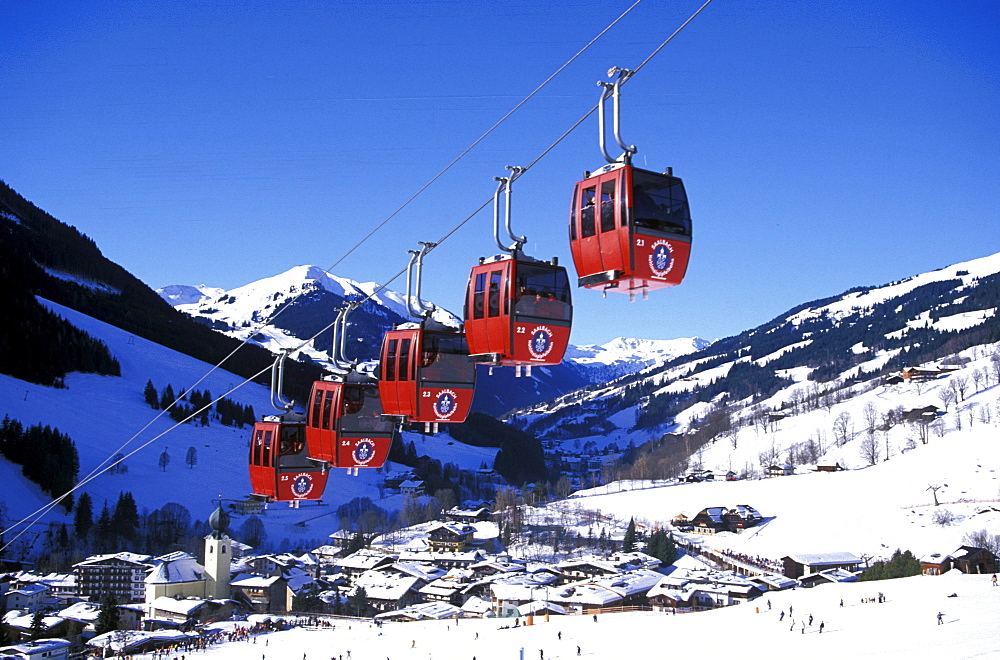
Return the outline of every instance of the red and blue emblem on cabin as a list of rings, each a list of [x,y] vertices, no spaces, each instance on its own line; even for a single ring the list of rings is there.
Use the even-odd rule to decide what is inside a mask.
[[[442,389],[437,395],[434,406],[434,410],[437,417],[441,419],[448,419],[454,414],[457,409],[457,395],[455,391],[450,389]]]
[[[310,473],[300,473],[295,476],[292,483],[292,493],[297,498],[306,498],[314,488],[313,477]]]
[[[528,349],[532,359],[540,360],[546,357],[552,351],[553,345],[552,337],[553,335],[551,328],[544,326],[538,326],[531,331],[529,340]]]
[[[375,454],[375,445],[370,439],[364,438],[357,442],[353,451],[353,455],[355,462],[359,465],[364,465],[371,461]]]
[[[649,259],[649,264],[653,277],[661,278],[665,278],[672,268],[674,263],[673,254],[673,246],[671,242],[666,240],[657,240],[652,244]]]

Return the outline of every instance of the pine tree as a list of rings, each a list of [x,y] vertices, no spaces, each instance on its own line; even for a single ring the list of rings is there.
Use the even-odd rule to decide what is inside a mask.
[[[349,600],[351,608],[354,612],[356,616],[361,616],[367,606],[367,595],[364,587],[358,586],[355,591],[351,596]]]
[[[88,493],[82,492],[76,504],[76,509],[74,515],[74,527],[75,535],[80,539],[85,539],[93,526],[93,517],[92,500]]]
[[[624,552],[631,552],[635,549],[636,537],[636,530],[634,518],[630,518],[629,522],[624,535],[622,548]]]
[[[36,640],[41,638],[45,635],[44,614],[43,610],[37,609],[33,614],[29,630],[29,640]]]
[[[130,492],[121,492],[111,517],[111,529],[112,533],[130,542],[136,540],[139,526],[139,516],[136,503],[133,496]]]
[[[163,390],[160,399],[160,409],[166,409],[174,403],[176,398],[172,387],[169,383]]]
[[[95,631],[98,635],[113,631],[118,629],[120,621],[116,598],[112,591],[107,591],[101,596],[100,607],[97,619],[95,623]]]
[[[156,389],[151,380],[148,380],[145,386],[143,393],[145,402],[152,408],[157,411],[160,408],[158,395]]]

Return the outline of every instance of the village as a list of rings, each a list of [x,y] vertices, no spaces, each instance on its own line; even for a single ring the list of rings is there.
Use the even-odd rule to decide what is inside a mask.
[[[341,619],[376,623],[496,617],[512,627],[532,625],[539,618],[637,611],[688,613],[744,604],[776,591],[858,580],[866,561],[845,550],[767,558],[706,546],[700,539],[726,533],[738,535],[768,521],[751,505],[711,506],[691,515],[676,514],[663,534],[677,549],[672,564],[637,549],[652,546],[653,530],[636,529],[634,521],[609,539],[602,553],[578,554],[556,561],[510,556],[500,544],[498,518],[486,503],[444,511],[442,519],[413,526],[405,537],[398,534],[369,538],[343,529],[330,535],[330,543],[303,554],[259,554],[228,536],[229,515],[220,506],[209,519],[213,532],[206,537],[202,559],[183,551],[155,557],[125,552],[92,556],[74,565],[71,573],[41,575],[26,569],[0,574],[0,610],[4,611],[1,630],[10,645],[0,648],[0,657],[57,660],[110,650],[137,653],[197,643],[212,623],[235,619],[255,625],[283,625],[287,620],[334,625]],[[996,572],[997,558],[985,549],[964,546],[949,554],[937,553],[921,560],[923,574],[939,575],[953,569],[976,574]],[[98,622],[111,603],[118,629],[98,635]]]

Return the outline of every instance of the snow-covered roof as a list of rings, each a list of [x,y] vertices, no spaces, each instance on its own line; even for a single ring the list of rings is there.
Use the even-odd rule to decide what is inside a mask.
[[[357,570],[368,570],[386,562],[394,560],[395,556],[381,552],[365,549],[361,549],[347,556],[334,561],[335,566],[343,568],[349,568]]]
[[[100,612],[100,604],[88,602],[77,602],[58,612],[58,615],[64,618],[87,623],[96,621]]]
[[[429,582],[435,579],[442,577],[448,573],[446,570],[432,563],[423,561],[397,561],[391,565],[390,569]]]
[[[257,588],[269,588],[276,582],[283,578],[280,576],[266,576],[252,574],[242,576],[231,581],[230,585],[236,587]]]
[[[182,615],[189,615],[207,602],[205,599],[191,598],[178,599],[164,596],[155,599],[151,604],[151,609]]]
[[[396,572],[389,572],[377,570],[371,570],[361,574],[355,582],[354,587],[350,593],[355,593],[358,588],[364,588],[367,597],[380,600],[398,600],[410,591],[416,589],[421,579]]]
[[[202,581],[206,579],[205,569],[189,554],[180,552],[167,555],[158,559],[162,560],[145,579],[146,584],[171,584]]]
[[[557,604],[546,601],[536,600],[522,605],[517,608],[518,613],[522,616],[548,611],[557,614],[568,614],[570,610]]]
[[[460,608],[445,602],[429,602],[415,605],[405,608],[376,615],[375,619],[384,618],[406,618],[414,620],[431,619],[437,620],[458,617],[464,611]]]
[[[826,553],[804,554],[795,554],[787,556],[791,560],[806,566],[815,566],[845,564],[860,564],[863,560],[849,552],[824,552]]]
[[[150,555],[139,554],[127,552],[120,552],[111,554],[95,555],[73,565],[74,567],[105,563],[111,560],[119,560],[125,562],[137,564],[149,564],[152,558]]]

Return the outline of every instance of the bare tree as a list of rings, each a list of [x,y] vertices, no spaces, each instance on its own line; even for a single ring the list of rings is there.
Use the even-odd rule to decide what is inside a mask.
[[[957,401],[965,401],[965,394],[968,387],[968,378],[956,375],[951,378],[949,386],[954,389],[957,395]]]
[[[944,406],[944,410],[947,412],[949,405],[956,403],[956,394],[954,390],[949,387],[947,388],[942,388],[939,392],[939,398]]]
[[[842,412],[834,421],[833,426],[833,432],[838,445],[842,447],[853,433],[850,414],[846,412]]]
[[[866,426],[867,433],[872,434],[875,432],[880,416],[877,408],[873,402],[868,402],[863,409],[863,415]]]
[[[979,391],[981,383],[982,383],[984,374],[979,368],[972,370],[971,377],[975,393]]]
[[[860,453],[863,459],[867,461],[869,465],[874,465],[878,462],[879,448],[878,439],[874,433],[870,433],[864,435],[861,439]]]

